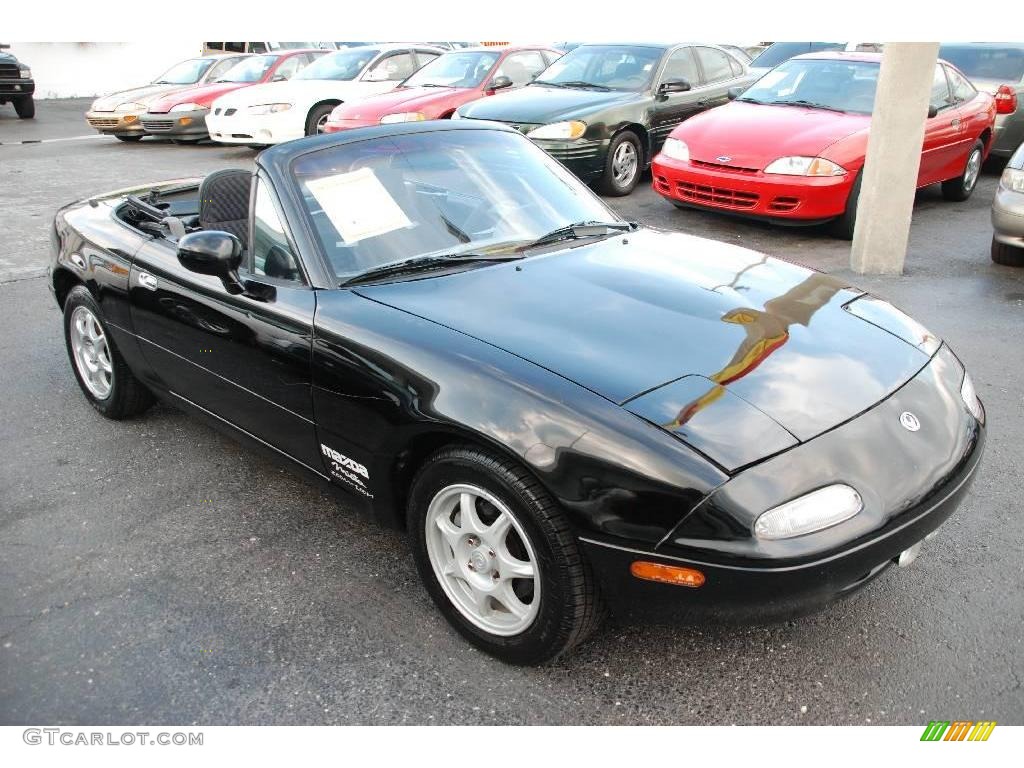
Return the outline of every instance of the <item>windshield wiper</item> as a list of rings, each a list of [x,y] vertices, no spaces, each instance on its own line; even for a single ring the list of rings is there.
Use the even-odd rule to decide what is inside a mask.
[[[572,81],[564,81],[558,84],[564,87],[575,88],[594,88],[606,91],[613,90],[609,87],[601,84],[592,83],[585,81],[576,80]]]
[[[793,106],[821,109],[845,114],[846,110],[820,103],[801,99],[799,100],[775,101],[769,103],[774,105]]]
[[[741,96],[734,99],[734,101],[750,103],[757,104],[761,105],[767,103],[762,101],[748,97]]]
[[[543,235],[530,243],[526,248],[532,248],[564,240],[577,239],[602,236],[617,231],[634,231],[639,225],[635,222],[614,222],[585,221],[574,223],[557,228]]]
[[[451,264],[482,262],[493,262],[515,260],[523,258],[522,254],[490,254],[470,252],[456,252],[458,253],[438,254],[415,257],[374,267],[342,282],[342,286],[351,286],[390,276],[412,273],[445,267]]]

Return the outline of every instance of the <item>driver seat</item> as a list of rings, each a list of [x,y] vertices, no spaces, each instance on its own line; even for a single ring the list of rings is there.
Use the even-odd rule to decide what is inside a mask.
[[[227,232],[239,238],[244,249],[248,249],[249,231],[249,210],[252,175],[251,171],[240,169],[224,169],[209,174],[202,181],[199,190],[199,225],[204,230],[218,230]]]

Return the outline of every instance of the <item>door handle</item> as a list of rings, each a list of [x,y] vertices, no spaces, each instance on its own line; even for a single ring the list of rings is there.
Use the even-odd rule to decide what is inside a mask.
[[[157,290],[158,285],[158,281],[156,277],[146,272],[140,272],[138,275],[138,281],[140,286],[150,290]]]

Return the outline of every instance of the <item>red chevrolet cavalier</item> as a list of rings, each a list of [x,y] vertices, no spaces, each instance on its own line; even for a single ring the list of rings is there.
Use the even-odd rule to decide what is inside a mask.
[[[791,224],[830,223],[835,235],[851,239],[881,59],[880,54],[823,52],[798,56],[776,67],[728,104],[688,119],[673,131],[652,163],[653,188],[679,207],[700,207]],[[996,108],[991,95],[977,91],[961,72],[942,60],[936,65],[917,184],[921,187],[940,182],[946,199],[963,202],[972,193],[991,144]]]
[[[180,143],[193,143],[208,137],[205,119],[210,110],[213,101],[226,93],[255,84],[289,79],[299,70],[326,52],[318,49],[297,49],[284,52],[246,56],[216,80],[197,87],[176,91],[152,103],[147,113],[141,116],[141,123],[146,134],[165,136]]]
[[[458,107],[483,97],[528,84],[552,62],[563,55],[558,50],[536,46],[462,49],[444,54],[423,67],[390,92],[351,103],[341,104],[333,110],[325,127],[325,132],[334,132],[384,123],[416,121],[449,118]]]

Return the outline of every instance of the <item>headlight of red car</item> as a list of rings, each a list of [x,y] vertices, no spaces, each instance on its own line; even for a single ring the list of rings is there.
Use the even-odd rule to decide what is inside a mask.
[[[837,164],[820,157],[789,156],[780,158],[772,162],[764,169],[764,173],[804,176],[842,176],[848,172]]]
[[[661,151],[666,157],[683,162],[689,162],[690,156],[687,144],[681,140],[669,137],[665,141]]]

